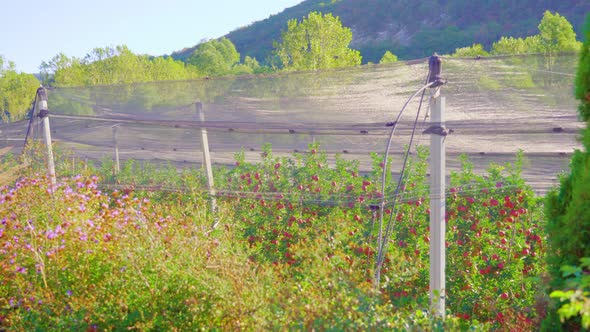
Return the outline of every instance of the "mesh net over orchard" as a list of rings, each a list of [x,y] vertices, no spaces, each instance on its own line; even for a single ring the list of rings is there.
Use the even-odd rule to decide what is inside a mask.
[[[234,167],[236,153],[240,153],[246,161],[255,162],[262,160],[263,146],[269,144],[275,156],[295,158],[310,151],[310,145],[327,154],[329,162],[339,158],[358,161],[360,172],[370,172],[372,168],[371,152],[383,155],[396,116],[411,95],[425,84],[428,73],[428,60],[424,59],[384,65],[370,65],[338,70],[205,79],[182,81],[48,89],[48,99],[52,137],[57,148],[76,159],[102,163],[115,160],[115,146],[122,166],[128,159],[155,168],[200,169],[203,162],[202,128],[206,129],[212,164],[216,167]],[[576,138],[581,125],[576,116],[576,103],[573,97],[573,84],[577,55],[541,56],[521,56],[473,59],[442,58],[442,76],[446,83],[440,91],[446,98],[446,126],[451,132],[446,141],[448,171],[459,168],[459,155],[466,154],[473,163],[476,172],[485,170],[489,164],[513,161],[518,151],[522,150],[525,160],[523,177],[541,194],[557,183],[557,174],[567,168],[570,153],[579,146]],[[414,98],[398,122],[390,153],[393,172],[399,171],[420,104],[420,98]],[[28,126],[26,122],[1,125],[0,145],[21,147]],[[430,136],[422,133],[428,126],[428,97],[422,103],[414,144],[428,146]],[[38,130],[33,138],[42,139]],[[222,190],[223,184],[215,184]]]

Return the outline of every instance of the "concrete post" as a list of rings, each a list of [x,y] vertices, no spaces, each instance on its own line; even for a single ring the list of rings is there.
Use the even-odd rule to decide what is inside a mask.
[[[44,139],[46,144],[47,152],[48,174],[51,184],[51,189],[53,193],[56,189],[56,179],[54,159],[52,149],[52,143],[50,127],[49,119],[48,115],[49,115],[47,100],[47,91],[41,86],[37,91],[37,103],[36,107],[38,110],[39,117],[42,118],[44,131]]]
[[[207,179],[208,189],[210,195],[211,201],[211,209],[212,213],[215,213],[217,209],[216,201],[215,197],[216,193],[214,183],[209,147],[207,131],[206,127],[201,127],[201,140],[203,155],[203,166],[205,167]],[[203,109],[203,105],[200,101],[196,103],[196,108],[198,119],[201,123],[205,123],[205,118]]]
[[[446,235],[445,210],[445,140],[447,133],[445,126],[445,98],[440,95],[440,87],[442,83],[440,77],[441,63],[439,57],[435,55],[430,58],[430,72],[429,83],[435,82],[431,87],[431,93],[430,106],[432,114],[431,119],[431,125],[427,132],[431,134],[430,169],[431,174],[430,195],[430,290],[431,312],[437,317],[445,318],[445,302],[446,290],[445,279],[446,257],[445,239]]]

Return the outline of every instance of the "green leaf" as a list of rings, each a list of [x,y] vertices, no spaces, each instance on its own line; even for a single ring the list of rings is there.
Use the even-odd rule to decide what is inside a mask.
[[[561,301],[568,299],[574,294],[574,291],[567,291],[555,290],[557,291],[553,291],[550,295],[551,298],[560,298]]]
[[[582,269],[578,267],[574,266],[564,265],[566,266],[562,266],[561,269],[563,277],[566,277],[574,275],[579,275],[582,271]]]

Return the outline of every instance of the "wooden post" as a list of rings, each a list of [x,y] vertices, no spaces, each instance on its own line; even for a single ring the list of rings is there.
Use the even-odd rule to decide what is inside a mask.
[[[114,171],[117,175],[120,171],[120,161],[119,157],[118,138],[118,124],[112,127],[113,137],[114,150],[115,158],[115,167]]]
[[[51,184],[51,191],[53,192],[57,189],[56,180],[55,167],[53,154],[52,149],[52,144],[50,128],[49,120],[48,116],[49,114],[47,102],[47,94],[46,90],[41,86],[37,91],[37,103],[36,107],[38,110],[39,117],[42,118],[44,130],[44,137],[46,145],[47,151],[48,174]]]
[[[215,197],[216,193],[214,186],[214,182],[210,155],[208,139],[207,130],[205,127],[201,127],[201,143],[203,155],[203,167],[205,167],[207,179],[208,190],[210,195],[211,203],[211,211],[214,215],[217,209],[216,201]],[[200,101],[196,103],[196,108],[198,119],[201,123],[205,123],[205,118],[203,109],[203,105]],[[212,226],[216,227],[216,223]]]
[[[431,174],[430,197],[430,299],[431,311],[434,315],[444,319],[445,315],[445,299],[446,295],[445,274],[446,263],[445,244],[446,229],[445,220],[445,140],[447,133],[445,126],[445,98],[440,95],[440,87],[442,83],[440,76],[441,64],[440,58],[436,54],[430,58],[430,72],[429,83],[434,83],[431,88],[430,108],[432,113],[431,126],[425,131],[431,134],[430,168]]]

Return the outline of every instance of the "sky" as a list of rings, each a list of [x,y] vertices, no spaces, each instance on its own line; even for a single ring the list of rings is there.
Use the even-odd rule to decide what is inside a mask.
[[[264,19],[285,9],[296,5],[304,0],[100,0],[96,1],[82,0],[54,0],[50,1],[30,0],[0,0],[2,15],[0,19],[0,54],[7,60],[15,62],[17,71],[37,73],[42,62],[51,60],[56,54],[63,53],[68,56],[83,57],[97,47],[126,45],[136,54],[164,55],[198,44],[201,40],[218,38],[236,29]]]

